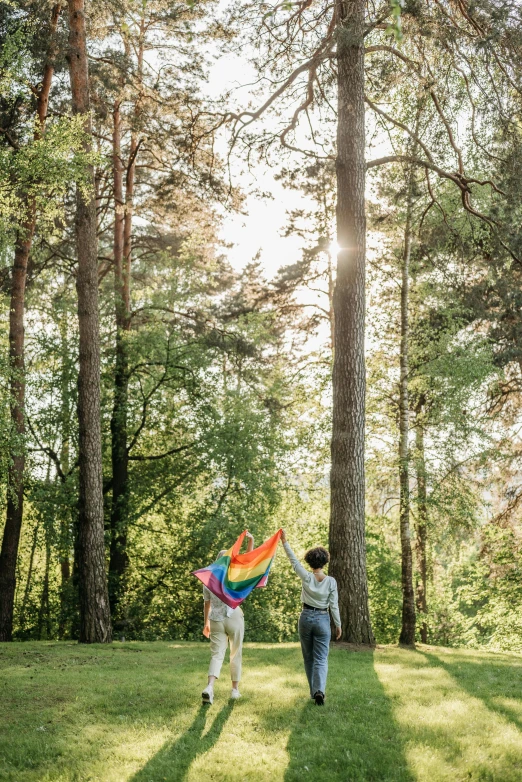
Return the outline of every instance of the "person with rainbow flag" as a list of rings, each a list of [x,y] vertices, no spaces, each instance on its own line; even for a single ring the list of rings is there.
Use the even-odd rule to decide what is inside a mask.
[[[214,682],[219,677],[227,647],[230,643],[230,669],[232,682],[231,699],[240,698],[239,685],[241,677],[243,639],[244,635],[244,619],[241,604],[254,588],[265,586],[281,535],[281,529],[255,550],[253,536],[245,529],[230,549],[221,551],[213,564],[192,573],[203,583],[204,611],[204,625],[203,634],[210,638],[211,658],[208,674],[208,683],[202,694],[203,703],[212,704],[214,699]],[[240,548],[246,536],[248,540],[247,552],[240,554]]]
[[[303,567],[289,545],[284,530],[280,529],[271,537],[255,550],[252,534],[245,530],[230,549],[221,551],[213,564],[192,573],[204,584],[204,634],[211,639],[211,657],[207,686],[202,693],[203,702],[212,704],[214,696],[214,682],[219,676],[227,647],[230,642],[230,661],[232,684],[231,699],[240,698],[238,686],[241,676],[242,647],[244,634],[244,619],[240,605],[254,588],[266,586],[270,569],[280,540],[294,570],[302,583],[301,601],[302,609],[298,625],[305,670],[310,690],[310,696],[317,705],[324,705],[328,663],[329,648],[331,637],[330,616],[336,626],[336,639],[341,638],[341,623],[338,602],[338,592],[336,580],[322,571],[329,560],[329,552],[321,546],[310,549],[304,557],[310,571]],[[249,539],[247,553],[240,554],[241,546],[246,535]]]

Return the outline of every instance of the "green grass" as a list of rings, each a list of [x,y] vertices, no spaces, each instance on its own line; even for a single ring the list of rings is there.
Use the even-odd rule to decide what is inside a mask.
[[[198,696],[205,683],[209,649],[206,643],[117,643],[109,647],[43,642],[0,645],[0,781],[18,782],[83,782],[89,780],[138,782],[278,780],[342,782],[472,780],[507,782],[522,781],[522,657],[426,647],[411,652],[386,646],[371,653],[335,648],[331,652],[327,704],[322,710],[308,700],[298,645],[247,644],[244,653],[243,698],[234,704],[228,701],[228,671],[217,684],[214,706],[202,708]]]

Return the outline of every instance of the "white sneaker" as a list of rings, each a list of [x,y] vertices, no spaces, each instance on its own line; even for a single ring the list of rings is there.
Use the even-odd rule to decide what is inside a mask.
[[[214,696],[213,686],[209,685],[203,690],[202,695],[202,699],[203,703],[212,704],[213,704]]]
[[[230,698],[235,700],[240,698],[241,696],[241,694],[238,689],[234,688],[232,688]]]

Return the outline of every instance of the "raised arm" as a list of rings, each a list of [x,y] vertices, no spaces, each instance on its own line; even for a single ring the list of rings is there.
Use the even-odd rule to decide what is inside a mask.
[[[252,551],[254,547],[254,538],[252,534],[247,530],[246,532],[246,536],[248,539],[247,547],[246,549],[246,553],[248,553]]]
[[[286,535],[283,530],[281,536],[281,541],[286,554],[294,570],[299,577],[303,580],[309,581],[310,573],[304,567],[294,553],[291,548],[287,540]]]

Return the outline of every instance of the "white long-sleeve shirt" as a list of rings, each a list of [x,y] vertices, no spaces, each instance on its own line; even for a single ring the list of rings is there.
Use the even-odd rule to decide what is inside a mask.
[[[313,573],[305,569],[293,552],[287,541],[283,546],[294,570],[302,582],[302,586],[301,601],[313,607],[325,609],[329,608],[333,620],[336,627],[341,627],[341,622],[338,605],[338,592],[336,580],[332,576],[327,576],[320,582]]]

